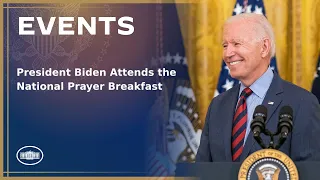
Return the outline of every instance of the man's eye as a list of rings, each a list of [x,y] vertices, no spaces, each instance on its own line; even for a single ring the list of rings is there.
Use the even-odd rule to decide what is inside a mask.
[[[236,46],[242,45],[239,43],[235,43],[235,47]]]
[[[226,48],[228,46],[224,44],[223,47],[224,48]]]

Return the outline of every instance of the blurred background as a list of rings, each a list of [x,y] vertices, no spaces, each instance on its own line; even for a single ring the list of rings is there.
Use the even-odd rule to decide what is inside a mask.
[[[175,31],[177,39],[171,38],[170,42],[163,41],[166,48],[166,43],[171,43],[171,55],[176,53],[176,48],[172,48],[174,42],[178,47],[180,42],[177,37],[182,37],[183,47],[185,49],[178,51],[179,55],[184,56],[187,60],[187,67],[184,77],[178,77],[173,80],[166,80],[165,82],[169,90],[163,93],[168,104],[168,109],[162,113],[169,114],[163,121],[168,126],[165,130],[160,128],[158,131],[166,131],[159,134],[167,134],[167,147],[164,147],[163,155],[168,154],[168,162],[165,162],[168,168],[174,168],[174,163],[185,162],[194,162],[208,106],[213,98],[223,92],[234,86],[238,81],[230,77],[228,70],[222,59],[222,31],[224,21],[230,16],[242,13],[255,13],[264,14],[270,22],[274,29],[276,44],[276,55],[272,60],[271,67],[284,79],[312,92],[320,99],[320,83],[318,78],[320,70],[320,59],[319,55],[320,49],[320,0],[209,0],[195,1],[189,0],[187,4],[176,1],[176,8],[180,29],[181,36]],[[169,13],[165,9],[159,13],[166,14],[170,14],[170,18],[173,19],[175,14],[172,9]],[[163,31],[165,37],[172,32],[173,27],[169,32]],[[166,57],[170,59],[170,54]],[[174,61],[173,55],[171,60]]]

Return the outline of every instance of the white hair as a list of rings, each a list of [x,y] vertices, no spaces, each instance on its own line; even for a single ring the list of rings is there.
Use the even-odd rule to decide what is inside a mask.
[[[269,56],[270,54],[272,59],[273,55],[274,57],[276,52],[275,41],[274,33],[271,25],[264,15],[252,13],[244,13],[234,16],[232,16],[226,20],[225,25],[231,23],[235,21],[244,21],[249,22],[254,24],[253,29],[257,35],[259,40],[260,40],[266,36],[270,39],[271,46],[269,54]]]

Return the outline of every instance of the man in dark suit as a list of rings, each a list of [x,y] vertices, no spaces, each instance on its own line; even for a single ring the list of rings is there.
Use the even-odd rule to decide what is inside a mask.
[[[238,161],[242,162],[247,156],[261,148],[254,140],[250,127],[255,107],[262,104],[267,108],[268,112],[266,123],[266,128],[275,133],[277,128],[279,113],[282,106],[288,105],[292,107],[293,111],[293,129],[286,141],[279,150],[290,156],[293,161],[320,160],[320,141],[318,137],[320,133],[320,106],[315,96],[309,92],[299,87],[281,79],[270,67],[270,62],[275,53],[275,44],[274,37],[271,25],[264,16],[250,13],[233,16],[227,20],[224,26],[223,37],[223,58],[229,69],[232,77],[238,79],[241,83],[237,85],[213,99],[208,110],[196,158],[197,162],[214,162]],[[262,134],[262,139],[266,145],[269,142],[269,138]]]

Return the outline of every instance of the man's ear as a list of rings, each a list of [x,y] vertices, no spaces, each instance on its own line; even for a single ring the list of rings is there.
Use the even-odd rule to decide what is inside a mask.
[[[261,56],[264,58],[266,58],[269,54],[271,50],[271,42],[269,38],[263,38],[263,39],[262,43],[263,42],[261,50]]]

